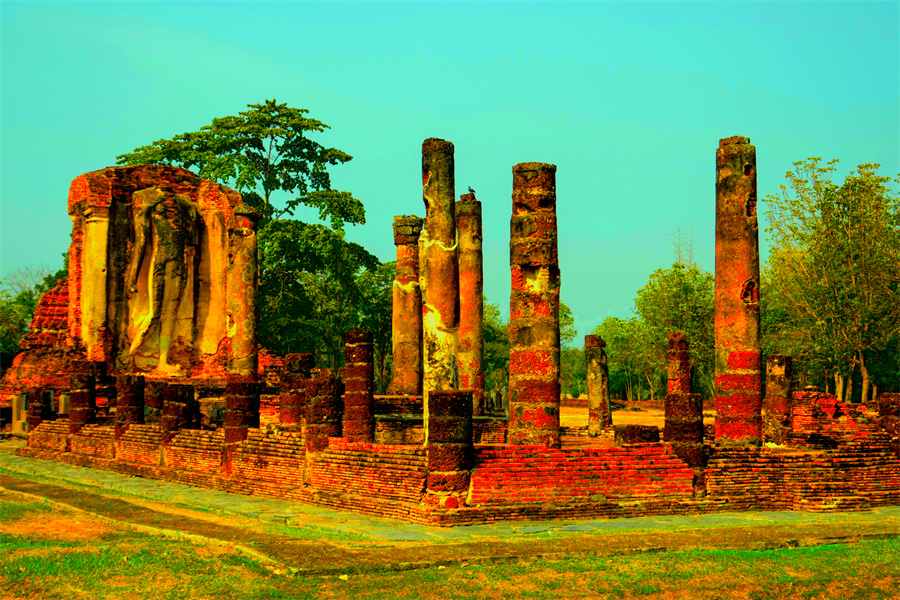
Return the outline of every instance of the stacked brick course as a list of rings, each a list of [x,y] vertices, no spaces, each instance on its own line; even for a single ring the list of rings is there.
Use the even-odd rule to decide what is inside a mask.
[[[28,331],[20,342],[20,348],[27,350],[32,350],[63,345],[68,334],[69,285],[67,279],[59,279],[56,286],[40,297]]]
[[[511,284],[509,331],[510,341],[509,378],[509,443],[521,445],[541,445],[559,448],[560,360],[559,303],[560,285],[557,240],[555,165],[530,162],[513,166],[513,182],[510,250]]]
[[[371,331],[364,329],[352,329],[345,332],[345,365],[340,372],[344,386],[344,411],[342,427],[343,437],[352,442],[370,443],[374,441],[375,424],[374,419],[374,400],[373,396],[374,386],[374,350]]]

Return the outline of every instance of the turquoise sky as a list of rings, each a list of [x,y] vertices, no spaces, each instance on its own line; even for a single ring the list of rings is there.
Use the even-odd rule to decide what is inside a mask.
[[[364,201],[368,223],[347,233],[385,261],[394,258],[391,225],[393,214],[422,214],[420,149],[423,138],[440,137],[455,143],[457,195],[474,186],[484,207],[486,295],[507,314],[509,288],[508,251],[512,166],[525,160],[556,163],[563,301],[573,309],[580,336],[609,316],[629,317],[635,295],[653,270],[672,265],[676,235],[693,240],[693,258],[703,269],[714,270],[714,153],[720,137],[746,134],[757,147],[760,197],[776,192],[792,162],[811,156],[841,159],[842,174],[861,162],[881,162],[883,175],[900,172],[900,2],[492,3],[159,3],[4,2],[0,3],[0,275],[25,267],[59,268],[71,229],[65,206],[70,181],[79,174],[114,164],[115,156],[152,141],[195,129],[271,97],[303,109],[333,127],[317,140],[352,154],[355,160],[332,171],[333,183]]]

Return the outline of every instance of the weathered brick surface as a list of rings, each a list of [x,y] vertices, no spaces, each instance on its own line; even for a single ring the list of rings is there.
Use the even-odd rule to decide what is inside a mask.
[[[692,484],[693,470],[683,463],[668,444],[639,444],[625,448],[613,448],[570,450],[552,450],[540,447],[478,448],[472,478],[471,504],[498,504],[511,505],[533,502],[569,502],[611,500],[616,501],[657,496],[689,498],[693,492]]]
[[[393,229],[396,248],[396,272],[392,287],[392,330],[393,368],[392,379],[388,387],[388,393],[417,395],[422,393],[423,370],[423,335],[422,292],[419,281],[419,241],[423,220],[416,216],[399,215],[394,217]]]
[[[458,358],[459,388],[472,391],[473,415],[482,415],[485,411],[484,402],[483,331],[483,267],[482,244],[482,213],[481,204],[476,198],[474,192],[461,195],[455,206],[459,253],[459,302],[460,320],[458,334]]]
[[[329,444],[309,467],[308,484],[320,492],[343,493],[357,496],[419,503],[424,491],[427,472],[425,451],[422,447],[356,443],[346,441],[340,438],[330,438]]]
[[[353,329],[345,331],[345,367],[340,371],[345,390],[343,395],[344,413],[342,423],[343,437],[353,442],[370,443],[374,441],[375,426],[374,415],[374,349],[371,330],[363,329]]]
[[[715,376],[716,444],[732,446],[760,445],[762,441],[762,419],[759,289],[760,285],[758,240],[756,150],[747,137],[734,136],[720,140],[716,155],[716,253],[715,276]]]
[[[513,182],[510,251],[511,285],[509,334],[510,338],[509,381],[509,420],[508,438],[510,443],[520,445],[539,444],[559,448],[560,356],[559,308],[560,279],[557,242],[555,165],[542,163],[522,163],[513,167]]]

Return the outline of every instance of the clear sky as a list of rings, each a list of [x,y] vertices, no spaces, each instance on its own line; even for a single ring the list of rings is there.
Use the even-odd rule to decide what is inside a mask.
[[[757,147],[760,197],[776,192],[792,162],[811,156],[841,159],[841,177],[860,162],[881,162],[883,175],[900,172],[900,2],[582,2],[412,3],[201,2],[40,3],[1,1],[0,13],[0,276],[27,266],[58,269],[71,232],[65,206],[69,184],[79,174],[114,164],[116,154],[202,126],[271,97],[309,112],[332,127],[316,141],[349,152],[355,160],[331,170],[334,187],[352,192],[367,208],[367,224],[350,229],[347,235],[384,260],[394,259],[391,225],[394,214],[422,214],[420,142],[430,136],[455,143],[457,196],[472,185],[484,207],[485,294],[507,314],[510,283],[508,253],[512,166],[525,160],[556,163],[562,300],[573,309],[580,337],[609,316],[629,317],[635,294],[653,270],[673,264],[676,233],[693,241],[694,261],[711,272],[714,267],[714,157],[719,138],[746,134]]]

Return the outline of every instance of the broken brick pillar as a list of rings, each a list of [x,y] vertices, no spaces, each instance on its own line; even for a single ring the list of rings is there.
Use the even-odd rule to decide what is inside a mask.
[[[459,289],[458,250],[455,212],[454,147],[452,143],[436,138],[428,138],[423,142],[422,151],[423,198],[426,208],[426,217],[420,237],[420,280],[423,302],[423,391],[427,441],[428,394],[434,390],[450,390],[458,388],[458,365],[457,360],[459,313]]]
[[[350,442],[373,443],[375,429],[374,412],[374,353],[372,333],[369,329],[350,329],[345,332],[345,366],[341,370],[341,378],[344,383],[342,436]]]
[[[306,382],[310,376],[310,372],[314,365],[314,356],[310,353],[294,353],[285,356],[282,371],[279,377],[280,382],[279,405],[279,423],[284,426],[301,426],[306,404]]]
[[[70,378],[69,411],[70,433],[78,433],[84,425],[96,422],[96,412],[95,379],[93,375],[85,375],[75,375]]]
[[[735,136],[721,140],[716,155],[715,303],[715,405],[716,409],[715,438],[718,446],[759,446],[762,438],[762,420],[759,281],[759,257],[758,242],[756,150],[747,137]]]
[[[229,332],[233,332],[227,367],[227,372],[232,375],[257,378],[258,360],[258,280],[257,234],[256,229],[259,213],[253,208],[243,205],[234,208],[234,217],[229,219],[228,228],[229,258],[227,268],[227,319]]]
[[[689,350],[689,344],[684,333],[677,330],[672,330],[667,333],[667,393],[691,393],[691,368]]]
[[[703,404],[701,395],[687,392],[671,392],[666,395],[664,402],[664,421],[663,440],[671,444],[676,455],[694,470],[693,482],[695,493],[700,494],[705,494],[705,474],[703,469],[706,465],[706,458],[703,446],[704,427],[702,410]]]
[[[163,443],[167,444],[183,429],[198,429],[200,425],[200,408],[199,403],[195,398],[193,385],[175,384],[167,384],[162,389],[162,414],[160,422]]]
[[[249,428],[259,428],[260,418],[260,384],[254,376],[228,374],[226,379],[224,433],[224,441],[227,449],[230,444],[235,444],[247,439]]]
[[[560,367],[560,335],[559,322],[560,274],[558,262],[555,173],[556,165],[530,162],[513,166],[513,180],[510,255],[512,289],[510,299],[509,419],[508,438],[510,444],[559,447]]]
[[[474,193],[468,193],[461,196],[455,205],[456,225],[458,233],[459,289],[458,371],[459,375],[459,388],[472,390],[473,415],[483,415],[485,410],[484,402],[483,331],[483,264],[482,241],[482,208]]]
[[[426,492],[422,502],[430,505],[445,508],[456,508],[465,503],[469,488],[470,476],[474,458],[472,416],[471,412],[472,402],[470,390],[433,390],[426,399],[428,406],[427,428],[429,432],[426,448],[428,469]]]
[[[34,389],[26,391],[27,401],[27,414],[26,419],[28,426],[28,431],[33,431],[42,422],[46,420],[53,420],[54,416],[52,408],[53,392],[39,389]]]
[[[598,335],[586,335],[584,339],[584,345],[586,365],[588,420],[588,436],[593,437],[599,436],[604,429],[612,424],[611,410],[609,402],[609,379],[607,357],[605,350],[606,342]]]
[[[145,380],[144,389],[144,403],[145,409],[144,418],[144,422],[148,424],[155,423],[159,423],[161,419],[163,404],[163,389],[167,386],[165,382],[157,380]]]
[[[392,358],[393,364],[392,379],[387,390],[390,395],[418,395],[422,392],[423,358],[422,338],[423,334],[422,313],[422,293],[419,280],[419,250],[418,243],[423,221],[420,217],[399,215],[394,217],[393,231],[396,248],[396,272],[392,287]]]
[[[331,369],[313,369],[311,378],[307,382],[306,429],[305,437],[307,459],[314,457],[328,447],[328,437],[340,437],[342,432],[342,425],[341,421],[343,410],[341,383],[333,376]]]
[[[145,378],[140,375],[121,374],[116,376],[116,415],[115,436],[118,440],[131,424],[143,424],[145,415],[144,400]]]
[[[792,357],[787,355],[768,355],[766,369],[766,393],[763,403],[762,413],[764,441],[782,445],[787,444],[787,437],[791,429],[792,405],[791,385],[792,379]]]

